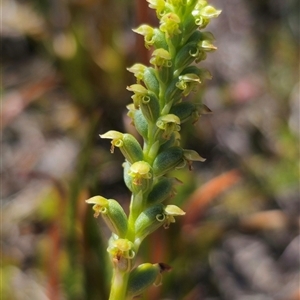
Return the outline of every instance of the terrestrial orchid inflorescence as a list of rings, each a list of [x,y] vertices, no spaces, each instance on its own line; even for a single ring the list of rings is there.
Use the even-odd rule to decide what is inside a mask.
[[[131,299],[140,294],[148,287],[153,284],[160,284],[162,272],[168,269],[167,265],[160,263],[146,263],[135,267],[136,255],[142,242],[147,236],[160,227],[168,228],[170,224],[175,222],[175,217],[184,215],[186,213],[175,205],[168,205],[162,204],[175,194],[175,185],[179,182],[174,178],[166,176],[169,172],[187,165],[191,168],[192,161],[205,161],[195,150],[183,149],[180,145],[180,135],[181,125],[186,121],[196,122],[201,114],[206,112],[207,108],[201,104],[189,102],[183,99],[191,93],[203,80],[211,78],[210,74],[206,69],[198,68],[195,64],[205,59],[208,52],[217,49],[212,43],[213,37],[211,33],[202,30],[207,26],[211,18],[217,17],[221,11],[216,9],[203,0],[147,0],[150,8],[155,9],[159,22],[159,28],[154,28],[148,25],[142,25],[133,31],[144,36],[145,48],[152,50],[150,62],[150,67],[138,63],[127,69],[136,76],[136,83],[131,85],[126,89],[133,93],[132,97],[133,103],[127,106],[128,114],[137,130],[143,139],[143,146],[138,142],[135,137],[129,134],[111,130],[99,136],[105,139],[111,139],[111,153],[115,147],[119,148],[125,159],[123,166],[125,184],[132,193],[128,217],[118,201],[98,196],[93,197],[85,202],[94,204],[95,217],[102,216],[112,233],[107,250],[110,256],[113,267],[113,275],[109,300]]]

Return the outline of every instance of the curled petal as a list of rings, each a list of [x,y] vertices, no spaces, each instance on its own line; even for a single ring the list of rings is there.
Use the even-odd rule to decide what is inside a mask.
[[[166,4],[164,0],[147,0],[148,4],[149,2],[149,7],[156,10],[157,17],[160,18],[162,16],[163,16],[165,10]]]
[[[153,51],[151,61],[150,59],[150,63],[158,67],[164,66],[165,67],[171,67],[172,65],[171,58],[172,58],[170,53],[166,50],[162,48],[160,48]]]
[[[101,214],[99,213],[105,212],[108,206],[109,202],[109,200],[101,196],[95,196],[91,198],[87,200],[86,199],[86,203],[90,204],[94,204],[93,207],[94,212],[95,210],[94,217],[96,218]]]
[[[166,115],[161,117],[160,120],[165,123],[174,123],[179,125],[180,124],[180,120],[176,115],[172,114],[168,114]]]
[[[125,236],[127,232],[127,228],[128,226],[127,221],[127,217],[122,207],[116,200],[112,199],[107,199],[101,196],[95,196],[85,201],[90,204],[94,204],[93,209],[95,212],[94,217],[97,217],[101,214],[106,224],[112,232],[121,237]]]
[[[163,138],[168,140],[171,136],[173,132],[178,131],[180,131],[180,118],[177,116],[173,114],[167,114],[167,115],[160,117],[156,123],[156,126],[162,130],[164,131],[163,136]]]
[[[136,236],[135,234],[136,239],[135,242],[138,246],[139,245],[143,239],[161,226],[162,226],[165,219],[164,208],[165,207],[161,204],[155,204],[157,205],[150,206],[139,215],[135,222],[135,230]]]
[[[123,137],[123,133],[117,131],[111,130],[99,136],[102,138],[105,139],[122,139]]]
[[[175,223],[175,216],[180,216],[185,215],[185,212],[175,205],[167,205],[164,210],[165,212],[166,217],[164,227],[165,228],[167,229],[169,227],[170,223]]]
[[[190,74],[187,74],[179,76],[179,80],[176,85],[176,87],[183,91],[183,95],[186,96],[190,93],[197,84],[201,83],[201,81],[198,75],[192,73],[188,73]]]
[[[195,24],[201,28],[205,28],[209,23],[211,18],[213,18],[218,17],[218,16],[221,12],[221,10],[217,10],[213,7],[209,5],[208,6],[206,1],[199,1],[192,12],[193,17],[194,15],[195,20]]]
[[[166,50],[161,48],[160,49],[156,49],[155,52],[154,50],[152,55],[154,56],[158,56],[163,59],[168,60],[170,60],[172,58],[170,53]]]
[[[133,177],[133,183],[136,185],[141,185],[143,179],[151,179],[152,177],[151,171],[151,167],[147,162],[143,161],[138,161],[131,165],[128,172],[129,176]]]
[[[137,28],[138,29],[133,29],[134,32],[144,36],[145,45],[148,49],[153,45],[155,41],[154,42],[154,37],[155,33],[154,28],[148,25],[142,25]]]
[[[161,18],[161,21],[160,30],[168,34],[168,36],[172,37],[173,35],[180,34],[181,32],[179,28],[180,20],[179,16],[176,14],[171,12],[166,14]]]
[[[111,143],[112,145],[111,150],[112,154],[114,151],[114,147],[118,147],[121,151],[125,158],[131,163],[133,163],[137,161],[142,160],[143,156],[143,152],[141,147],[139,143],[131,134],[126,134],[128,133],[123,134],[117,131],[109,131],[99,137],[103,138],[112,139]]]
[[[121,260],[121,258],[129,259],[133,259],[135,255],[134,246],[132,242],[127,239],[120,239],[122,238],[114,240],[113,240],[107,250],[112,256],[113,258],[119,261]]]
[[[134,84],[129,86],[128,85],[127,90],[128,90],[133,92],[137,94],[147,95],[148,94],[148,90],[143,86],[140,84]]]
[[[148,68],[142,64],[136,63],[138,64],[135,64],[129,68],[127,68],[128,71],[134,74],[134,75],[137,79],[138,81],[143,80],[144,76],[145,69]]]
[[[140,84],[134,84],[127,87],[127,90],[131,91],[135,94],[131,97],[133,100],[133,101],[135,108],[138,108],[140,104],[140,102],[144,99],[142,98],[148,97],[148,91],[145,87]]]
[[[115,152],[114,151],[114,147],[122,147],[123,145],[123,138],[124,134],[120,132],[112,130],[111,130],[99,136],[104,139],[112,139],[111,145],[111,153]]]
[[[135,29],[133,29],[134,32],[140,34],[144,36],[151,34],[153,34],[154,28],[153,28],[150,26],[145,24],[143,25],[142,25]]]
[[[199,14],[204,17],[210,19],[210,18],[214,18],[219,16],[221,12],[221,10],[218,10],[213,7],[213,6],[208,5],[206,6],[199,11]]]
[[[108,204],[108,199],[105,198],[101,196],[94,196],[94,197],[87,199],[85,202],[89,204],[96,204],[100,206],[107,206]]]
[[[197,161],[204,162],[206,159],[200,156],[196,151],[192,150],[188,150],[184,149],[183,152],[184,159],[187,163],[189,167],[190,171],[192,168],[192,161]]]

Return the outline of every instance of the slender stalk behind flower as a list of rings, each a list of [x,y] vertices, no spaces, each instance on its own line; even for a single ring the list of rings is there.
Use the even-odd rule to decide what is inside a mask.
[[[178,180],[168,177],[168,172],[187,166],[191,169],[192,161],[206,161],[194,150],[183,149],[180,144],[180,132],[182,123],[189,121],[196,122],[201,114],[209,112],[208,108],[200,103],[191,103],[184,100],[203,80],[211,78],[210,73],[206,70],[198,67],[193,63],[198,63],[206,58],[207,53],[217,49],[212,43],[213,35],[203,30],[212,18],[216,17],[221,13],[203,0],[147,0],[150,8],[155,9],[160,24],[158,29],[144,24],[133,31],[144,36],[145,47],[152,50],[152,55],[150,60],[151,68],[138,63],[127,69],[136,76],[136,83],[126,88],[132,93],[133,103],[127,106],[132,123],[143,138],[142,147],[132,135],[112,130],[99,136],[112,140],[111,153],[117,146],[124,156],[124,182],[132,193],[128,217],[117,200],[96,196],[91,198],[86,202],[94,205],[95,217],[101,214],[112,233],[107,250],[111,259],[113,270],[113,275],[109,300],[128,300],[139,295],[152,284],[157,285],[161,283],[161,273],[170,269],[165,263],[145,263],[135,267],[136,258],[140,245],[149,234],[161,227],[168,228],[170,224],[175,222],[175,217],[182,216],[186,213],[174,205],[165,205],[164,202],[172,198],[176,191],[175,186]]]

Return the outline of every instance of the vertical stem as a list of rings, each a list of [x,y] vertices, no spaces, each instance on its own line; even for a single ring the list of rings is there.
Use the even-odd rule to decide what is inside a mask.
[[[129,272],[122,272],[115,268],[113,272],[113,274],[111,286],[111,290],[109,300],[125,300],[126,298],[127,287],[129,275]]]

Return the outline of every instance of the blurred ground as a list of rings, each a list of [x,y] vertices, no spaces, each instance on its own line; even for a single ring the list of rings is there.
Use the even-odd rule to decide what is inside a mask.
[[[115,198],[126,206],[130,197],[122,181],[122,158],[119,153],[109,154],[109,142],[99,140],[98,134],[110,129],[133,131],[127,119],[125,106],[130,102],[130,95],[124,88],[134,80],[125,68],[136,62],[146,61],[148,53],[143,50],[143,44],[130,30],[142,22],[153,22],[153,14],[144,8],[148,6],[141,1],[91,0],[18,0],[2,0],[2,47],[1,174],[2,217],[1,230],[2,283],[1,294],[7,300],[107,299],[109,275],[106,258],[106,227],[93,219],[91,210],[83,201],[91,195],[100,194],[109,198]],[[202,117],[195,126],[186,126],[186,147],[195,149],[208,160],[204,163],[194,165],[193,173],[186,170],[177,172],[176,176],[186,184],[178,187],[178,193],[173,202],[185,208],[187,215],[185,219],[168,230],[155,233],[144,246],[143,261],[164,261],[174,268],[164,278],[163,286],[150,291],[143,299],[226,300],[300,300],[299,255],[299,136],[299,4],[297,0],[279,1],[214,0],[210,2],[223,11],[218,20],[213,20],[208,29],[214,33],[218,50],[203,63],[213,74],[213,80],[204,84],[194,96],[196,100],[201,99],[214,113]],[[164,240],[162,245],[156,243],[157,239]]]

